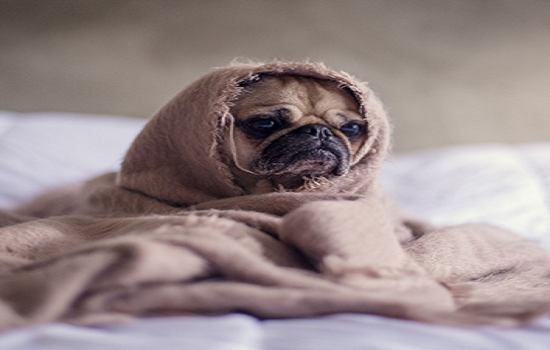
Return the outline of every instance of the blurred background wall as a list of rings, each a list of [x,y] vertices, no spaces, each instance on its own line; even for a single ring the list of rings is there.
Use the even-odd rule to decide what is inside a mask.
[[[16,111],[63,111],[148,117],[184,86],[213,67],[226,65],[236,57],[259,59],[319,60],[338,70],[345,70],[370,83],[388,107],[395,124],[395,151],[401,151],[451,144],[479,142],[521,142],[550,140],[550,1],[542,0],[181,0],[0,0],[0,109]]]

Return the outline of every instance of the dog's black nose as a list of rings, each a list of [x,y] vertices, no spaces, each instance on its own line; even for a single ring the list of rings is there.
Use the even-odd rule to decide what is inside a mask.
[[[334,135],[331,130],[327,127],[322,125],[318,125],[312,124],[314,125],[306,125],[296,130],[297,133],[309,134],[313,136],[322,140],[324,139],[328,139],[330,137]]]

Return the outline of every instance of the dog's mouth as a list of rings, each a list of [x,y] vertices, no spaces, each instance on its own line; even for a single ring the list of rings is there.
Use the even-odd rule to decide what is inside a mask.
[[[283,181],[287,183],[293,182],[296,186],[305,178],[318,177],[322,177],[330,175],[341,176],[346,174],[350,165],[350,153],[345,143],[339,137],[332,137],[325,139],[312,138],[299,134],[290,133],[277,139],[265,148],[257,159],[253,162],[252,167],[255,173],[265,176],[279,182]]]
[[[347,170],[342,161],[343,154],[337,150],[319,148],[308,151],[302,151],[290,156],[289,165],[283,164],[279,170],[281,172],[285,172],[290,171],[305,176],[319,176],[331,174],[338,176],[344,175]]]

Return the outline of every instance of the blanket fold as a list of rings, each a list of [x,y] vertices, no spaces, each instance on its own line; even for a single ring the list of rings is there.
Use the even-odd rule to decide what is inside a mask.
[[[262,318],[304,317],[341,312],[367,313],[434,323],[458,325],[494,324],[513,327],[550,311],[550,255],[540,247],[499,228],[478,224],[439,228],[405,217],[378,184],[378,170],[389,148],[390,124],[380,101],[366,85],[347,74],[330,70],[321,64],[300,62],[244,63],[214,70],[178,94],[150,120],[131,146],[118,172],[97,177],[81,184],[47,193],[9,213],[0,214],[0,329],[57,321],[89,325],[138,317],[166,315],[207,315],[242,312]],[[234,144],[232,104],[248,83],[264,75],[294,75],[332,81],[353,96],[368,127],[368,136],[358,150],[347,175],[314,181],[296,191],[284,190],[263,194],[246,193],[230,170],[236,160],[222,153]]]

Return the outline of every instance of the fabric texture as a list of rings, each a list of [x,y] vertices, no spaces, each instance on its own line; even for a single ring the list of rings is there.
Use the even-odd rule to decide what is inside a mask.
[[[120,171],[49,193],[12,212],[1,213],[0,327],[5,328],[54,321],[95,324],[139,316],[190,314],[205,315],[242,312],[262,318],[300,317],[340,312],[368,313],[400,318],[459,325],[491,323],[508,326],[524,322],[548,311],[550,257],[542,248],[511,233],[489,225],[461,225],[440,229],[404,216],[387,197],[378,184],[378,170],[389,148],[390,126],[379,100],[366,85],[346,74],[334,72],[318,63],[278,63],[237,65],[216,70],[191,85],[167,104],[144,128],[127,153]],[[331,80],[354,95],[368,126],[369,135],[347,176],[313,183],[299,191],[282,191],[259,195],[247,194],[234,183],[227,160],[220,155],[221,146],[232,143],[232,117],[228,110],[244,84],[263,74],[289,74]]]

